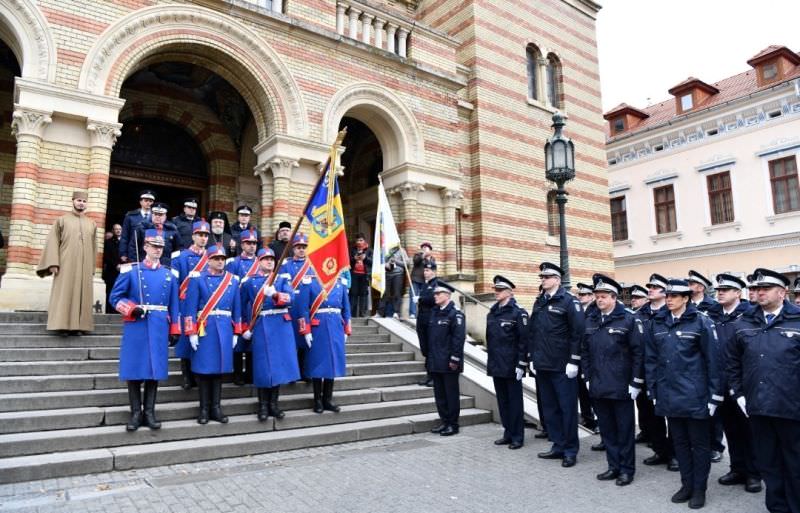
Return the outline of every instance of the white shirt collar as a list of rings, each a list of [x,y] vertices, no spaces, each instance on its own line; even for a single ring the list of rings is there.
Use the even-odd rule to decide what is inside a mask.
[[[780,304],[778,308],[776,310],[769,312],[768,313],[765,309],[763,312],[766,321],[766,316],[769,314],[774,314],[776,318],[781,312],[783,307],[783,304]]]

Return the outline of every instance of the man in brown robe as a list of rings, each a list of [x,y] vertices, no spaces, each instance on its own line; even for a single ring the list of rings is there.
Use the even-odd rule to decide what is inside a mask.
[[[73,211],[58,218],[51,229],[46,241],[36,273],[42,278],[51,274],[54,278],[49,302],[47,330],[58,330],[60,336],[77,335],[94,330],[94,322],[92,314],[93,292],[93,275],[95,266],[96,246],[96,224],[85,215],[88,197],[87,192],[75,191],[72,197]]]

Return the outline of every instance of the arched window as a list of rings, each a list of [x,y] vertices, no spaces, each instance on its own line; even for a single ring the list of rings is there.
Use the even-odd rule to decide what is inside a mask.
[[[526,50],[527,66],[527,73],[528,95],[529,99],[539,100],[538,95],[538,73],[539,63],[541,55],[537,47],[531,44],[527,46]]]
[[[548,104],[556,108],[560,108],[559,87],[561,80],[561,66],[557,57],[553,54],[549,54],[546,61],[545,70],[547,98]]]
[[[558,206],[556,200],[557,194],[557,190],[550,190],[547,194],[547,211],[548,233],[549,236],[559,236],[560,232],[560,224]]]

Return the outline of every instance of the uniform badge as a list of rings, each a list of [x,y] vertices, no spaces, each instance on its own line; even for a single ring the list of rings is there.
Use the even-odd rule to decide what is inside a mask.
[[[581,309],[580,304],[576,303],[574,304],[576,312],[581,312]]]
[[[462,316],[456,316],[458,326],[459,324],[459,327],[462,323]]]
[[[524,326],[527,326],[527,323],[528,317],[525,315],[522,316],[522,321]]]
[[[676,334],[677,336],[681,336],[682,334],[682,332],[681,331],[677,331]]]
[[[643,326],[641,322],[639,321],[636,322],[638,330],[641,333],[639,334],[643,334]]]

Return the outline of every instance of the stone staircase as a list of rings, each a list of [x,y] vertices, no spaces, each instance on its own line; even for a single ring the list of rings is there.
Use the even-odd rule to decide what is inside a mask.
[[[260,422],[255,417],[256,406],[255,389],[226,383],[223,387],[223,409],[230,419],[228,424],[197,425],[197,392],[180,389],[179,361],[171,357],[169,379],[160,385],[156,412],[163,424],[160,430],[152,431],[145,427],[132,434],[124,430],[128,417],[127,390],[117,377],[118,356],[121,325],[118,315],[96,315],[96,330],[89,336],[63,338],[46,334],[44,313],[0,313],[0,483],[6,483],[190,462],[310,447],[427,431],[438,419],[431,389],[415,385],[423,378],[424,366],[414,355],[364,319],[353,319],[353,334],[347,342],[347,376],[336,380],[334,399],[343,408],[340,413],[313,414],[310,385],[300,382],[282,387],[280,405],[286,412],[285,419]],[[462,425],[491,422],[491,412],[475,408],[474,397],[461,396]]]

